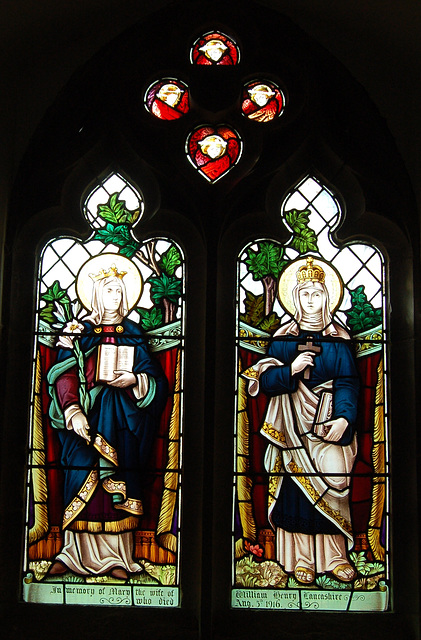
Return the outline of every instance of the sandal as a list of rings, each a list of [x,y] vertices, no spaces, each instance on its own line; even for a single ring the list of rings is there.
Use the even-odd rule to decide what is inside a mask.
[[[343,582],[350,582],[356,577],[356,572],[353,566],[348,563],[344,563],[339,565],[332,570],[332,574],[339,580]],[[344,575],[339,575],[339,572],[345,572],[349,572]]]

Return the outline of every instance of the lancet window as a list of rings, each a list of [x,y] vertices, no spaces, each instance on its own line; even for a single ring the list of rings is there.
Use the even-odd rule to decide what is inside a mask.
[[[390,594],[389,475],[387,387],[387,303],[385,283],[385,257],[375,245],[362,241],[339,244],[334,237],[344,218],[337,198],[317,177],[307,176],[286,196],[281,208],[281,223],[287,227],[291,237],[285,244],[263,236],[245,246],[238,259],[237,296],[237,410],[235,424],[235,496],[233,510],[233,574],[232,607],[239,608],[356,611],[387,611]]]
[[[170,238],[142,235],[143,195],[123,174],[113,173],[100,178],[80,207],[92,232],[88,240],[64,235],[50,240],[40,253],[37,291],[28,467],[26,537],[23,578],[23,600],[55,604],[161,606],[170,607],[179,605],[181,466],[183,407],[185,264],[182,248]]]

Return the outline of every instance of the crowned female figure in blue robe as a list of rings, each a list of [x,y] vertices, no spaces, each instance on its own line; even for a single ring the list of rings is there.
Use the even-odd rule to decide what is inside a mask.
[[[48,572],[54,576],[69,571],[82,575],[99,575],[108,573],[117,578],[127,578],[129,573],[141,571],[141,566],[133,560],[134,535],[143,511],[142,498],[146,467],[167,396],[167,380],[159,364],[149,353],[139,325],[127,318],[128,311],[127,296],[122,273],[114,265],[108,270],[102,270],[94,279],[91,314],[82,321],[73,323],[69,334],[61,336],[58,345],[60,349],[57,361],[48,374],[51,398],[50,415],[52,426],[57,429],[61,444],[61,460],[64,477],[64,511],[63,516],[64,546]],[[76,334],[83,357],[84,396],[74,345]],[[118,351],[120,355],[120,365],[110,365],[105,358]],[[103,371],[104,365],[108,372],[105,381]]]
[[[249,382],[249,394],[254,395],[263,390],[270,399],[261,433],[269,442],[265,457],[265,467],[270,475],[269,490],[269,520],[276,533],[277,559],[287,572],[293,573],[298,581],[305,584],[311,584],[317,574],[329,572],[344,583],[353,580],[355,573],[346,551],[354,546],[349,504],[350,477],[357,452],[355,429],[359,385],[354,356],[347,331],[332,319],[324,270],[310,258],[297,272],[297,283],[292,294],[295,311],[294,319],[275,333],[266,357],[242,374]]]

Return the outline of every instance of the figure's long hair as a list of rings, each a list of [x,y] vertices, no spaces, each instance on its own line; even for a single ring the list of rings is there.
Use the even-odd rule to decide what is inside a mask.
[[[321,324],[321,328],[327,327],[332,321],[332,315],[330,311],[329,298],[329,293],[324,283],[309,281],[297,284],[292,291],[292,296],[296,311],[294,318],[298,325],[304,321],[307,322],[313,318],[305,313],[301,305],[299,295],[300,291],[306,288],[311,288],[319,290],[323,295],[323,299],[320,318],[317,318],[317,324]]]
[[[128,306],[126,288],[123,280],[114,276],[110,276],[96,281],[94,283],[92,295],[92,313],[85,319],[89,320],[95,324],[101,324],[106,319],[108,323],[112,324],[114,322],[118,323],[121,319],[127,315],[129,311]],[[116,317],[110,317],[110,312],[106,313],[103,301],[103,292],[106,285],[111,284],[118,284],[121,288],[122,294],[119,308],[111,315]],[[108,318],[103,317],[108,315]]]

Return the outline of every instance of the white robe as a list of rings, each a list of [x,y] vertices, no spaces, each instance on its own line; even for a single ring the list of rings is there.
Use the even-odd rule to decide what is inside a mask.
[[[316,567],[318,572],[330,571],[340,564],[347,562],[345,540],[342,535],[290,533],[275,527],[271,519],[271,514],[281,489],[284,473],[290,473],[292,479],[316,509],[337,526],[347,539],[349,548],[353,547],[353,539],[349,505],[349,494],[350,476],[357,451],[356,435],[348,446],[341,446],[324,440],[314,434],[313,426],[321,393],[332,389],[332,380],[310,390],[300,381],[296,392],[271,397],[261,432],[269,442],[265,456],[265,467],[269,475],[269,520],[277,533],[277,560],[290,572],[297,566]],[[256,396],[260,391],[259,377],[270,367],[283,365],[277,358],[269,357],[258,362],[242,374],[249,382],[248,390],[251,396]]]

